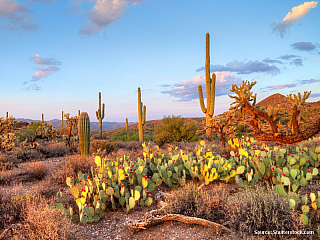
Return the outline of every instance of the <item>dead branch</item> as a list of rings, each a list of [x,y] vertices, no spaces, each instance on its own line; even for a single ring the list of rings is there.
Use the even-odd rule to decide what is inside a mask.
[[[217,223],[209,221],[204,219],[193,217],[186,216],[178,214],[167,214],[163,216],[152,216],[151,218],[148,212],[141,220],[138,220],[134,222],[129,222],[128,226],[131,230],[136,231],[145,230],[143,229],[149,228],[158,224],[165,221],[177,221],[189,224],[196,224],[212,228],[216,229],[216,233],[222,232],[231,233],[233,232],[229,229]]]

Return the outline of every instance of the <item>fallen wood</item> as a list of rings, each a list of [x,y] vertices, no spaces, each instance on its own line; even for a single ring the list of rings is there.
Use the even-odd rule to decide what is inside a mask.
[[[11,233],[12,233],[12,229],[14,228],[21,227],[26,227],[26,225],[17,224],[13,224],[9,226],[6,226],[4,230],[1,234],[0,236],[0,240],[4,239],[11,229]]]
[[[128,222],[128,227],[133,231],[138,231],[146,229],[165,221],[177,221],[189,224],[196,224],[209,227],[215,229],[217,234],[220,232],[231,233],[233,232],[229,229],[217,223],[209,221],[204,219],[193,217],[186,216],[178,214],[167,214],[163,216],[152,216],[150,213],[148,213],[143,217],[139,220],[132,222]]]

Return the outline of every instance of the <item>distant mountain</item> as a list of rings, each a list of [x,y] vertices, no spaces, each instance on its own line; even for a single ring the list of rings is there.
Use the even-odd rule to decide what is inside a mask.
[[[106,131],[120,128],[125,127],[125,122],[102,122],[102,125],[103,131]],[[44,122],[51,123],[53,127],[57,128],[61,123],[61,120],[57,119],[53,119],[49,121],[46,121]],[[14,119],[19,122],[20,121],[31,123],[32,122],[38,122],[42,120],[36,120],[20,118]],[[90,122],[90,126],[91,130],[99,130],[99,123],[97,122]],[[128,122],[129,126],[133,124],[137,124],[134,122]],[[65,122],[64,123],[65,125]]]

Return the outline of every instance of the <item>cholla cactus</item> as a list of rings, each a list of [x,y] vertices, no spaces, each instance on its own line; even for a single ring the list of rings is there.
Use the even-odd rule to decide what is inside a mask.
[[[226,116],[224,117],[225,118],[216,116],[212,118],[209,120],[211,123],[211,127],[216,130],[217,130],[221,137],[222,143],[223,148],[225,148],[225,141],[226,137],[234,132],[236,128],[233,126],[231,126],[227,128],[228,123],[235,119],[235,113],[233,112],[228,111]]]
[[[13,133],[14,127],[14,119],[11,115],[10,117],[3,118],[0,118],[0,151],[10,151],[15,145],[14,141],[16,138],[15,134]]]
[[[67,146],[71,146],[71,136],[73,136],[77,135],[77,131],[76,133],[77,128],[76,127],[78,123],[78,117],[77,115],[73,117],[70,118],[69,115],[70,115],[69,113],[65,113],[64,116],[66,120],[66,124],[69,128],[69,130],[67,138],[65,138],[66,144]],[[76,138],[73,138],[73,140],[76,140]]]
[[[306,99],[308,98],[311,92],[304,92],[303,98],[299,92],[298,95],[288,95],[287,98],[292,102],[293,106],[291,116],[292,116],[290,124],[292,124],[293,132],[292,136],[279,131],[283,126],[277,124],[279,121],[279,115],[280,107],[277,109],[268,108],[267,112],[260,110],[256,107],[254,107],[256,99],[256,93],[254,96],[251,88],[257,83],[255,82],[249,83],[248,81],[244,81],[239,88],[237,85],[233,84],[230,91],[236,93],[236,96],[228,95],[235,100],[231,105],[236,105],[230,108],[230,110],[234,110],[240,108],[238,107],[243,107],[246,112],[252,117],[250,123],[254,129],[253,135],[259,140],[264,141],[274,141],[279,143],[290,144],[300,142],[309,138],[320,132],[320,117],[312,124],[308,127],[301,131],[298,123],[298,117],[302,108],[305,104]],[[262,132],[262,124],[265,120],[270,126],[271,132]],[[249,103],[253,100],[253,104]]]

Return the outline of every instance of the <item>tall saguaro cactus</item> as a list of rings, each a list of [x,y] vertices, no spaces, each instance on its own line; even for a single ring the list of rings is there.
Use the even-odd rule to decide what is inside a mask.
[[[42,112],[42,124],[44,121],[44,114]]]
[[[100,139],[102,139],[102,120],[104,117],[104,113],[105,105],[103,102],[102,109],[101,111],[101,92],[99,92],[99,107],[97,111],[96,110],[96,115],[97,119],[99,122],[99,129]]]
[[[8,112],[6,112],[6,119],[8,119]]]
[[[64,114],[62,110],[62,114],[61,125],[62,130],[63,128],[63,124]]]
[[[85,156],[89,155],[90,143],[90,120],[88,115],[86,112],[82,112],[79,117],[78,124],[79,145],[80,150],[80,154]]]
[[[126,130],[127,133],[128,130],[128,118],[126,118],[125,126]]]
[[[210,42],[209,41],[210,37],[208,32],[206,35],[206,55],[205,70],[206,84],[207,108],[205,107],[203,95],[202,90],[202,86],[200,85],[199,84],[198,89],[200,104],[202,111],[202,112],[206,114],[206,124],[207,128],[206,129],[206,133],[208,140],[211,140],[212,128],[210,127],[211,125],[210,120],[214,113],[215,94],[215,90],[216,76],[213,72],[212,77],[211,79],[210,76],[210,55],[209,46]]]
[[[138,122],[139,120],[138,124],[139,136],[139,141],[143,141],[143,125],[145,124],[146,114],[146,106],[143,106],[143,103],[141,101],[141,94],[140,87],[138,87]]]

